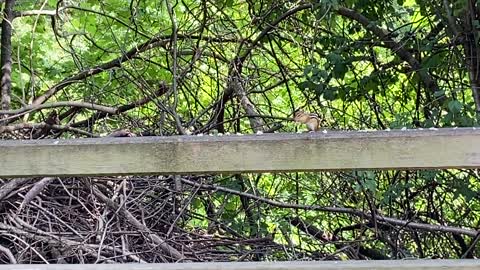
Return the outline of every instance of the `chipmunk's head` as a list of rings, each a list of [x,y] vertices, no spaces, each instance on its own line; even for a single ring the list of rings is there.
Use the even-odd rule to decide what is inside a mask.
[[[294,111],[294,116],[295,116],[305,113],[303,110],[304,109],[298,109]]]
[[[298,122],[304,122],[308,120],[308,114],[303,111],[304,110],[299,109],[295,111],[294,116],[294,120]]]

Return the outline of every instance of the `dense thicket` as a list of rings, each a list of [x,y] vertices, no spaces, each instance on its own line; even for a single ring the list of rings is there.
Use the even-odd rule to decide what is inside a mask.
[[[1,38],[1,134],[4,139],[80,138],[103,136],[119,129],[141,136],[216,133],[296,132],[299,127],[290,119],[298,108],[321,115],[325,129],[383,129],[476,126],[480,109],[479,27],[480,3],[474,0],[345,0],[290,1],[276,0],[203,0],[199,1],[107,0],[6,0],[2,2],[3,15]],[[372,172],[258,174],[182,176],[3,179],[0,191],[0,261],[4,263],[148,262],[245,260],[455,258],[474,258],[480,250],[477,246],[480,215],[478,171],[474,170],[451,170],[447,171],[394,171]]]

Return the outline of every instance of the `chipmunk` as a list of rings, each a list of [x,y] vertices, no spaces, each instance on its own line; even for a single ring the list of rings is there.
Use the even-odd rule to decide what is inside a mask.
[[[106,136],[109,137],[136,137],[136,134],[131,132],[129,129],[118,129]]]
[[[297,110],[295,113],[294,117],[294,121],[297,122],[305,124],[310,132],[315,132],[319,130],[321,120],[320,119],[318,115],[314,113],[307,113],[302,110]]]

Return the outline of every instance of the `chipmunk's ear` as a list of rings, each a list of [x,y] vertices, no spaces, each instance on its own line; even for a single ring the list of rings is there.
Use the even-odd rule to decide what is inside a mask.
[[[298,113],[303,113],[304,112],[302,108],[301,107],[299,108],[294,111],[294,115],[296,115]]]

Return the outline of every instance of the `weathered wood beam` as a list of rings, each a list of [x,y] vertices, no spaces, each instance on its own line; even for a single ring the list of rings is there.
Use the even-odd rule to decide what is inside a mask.
[[[220,262],[216,263],[182,263],[160,264],[75,264],[25,265],[4,265],[0,266],[0,270],[6,269],[15,270],[61,270],[65,269],[80,270],[158,270],[253,270],[351,270],[368,270],[372,269],[379,270],[421,269],[425,270],[434,269],[450,269],[467,270],[480,269],[480,262],[477,260],[391,260],[389,261],[327,261],[267,262],[251,262],[233,263],[229,262],[225,263]]]
[[[186,136],[85,139],[66,140],[0,141],[0,177],[88,175],[212,173],[302,171],[368,169],[406,169],[475,168],[480,166],[480,129],[466,128],[454,129],[358,132],[354,131],[321,132],[298,134],[286,133],[238,136]]]

